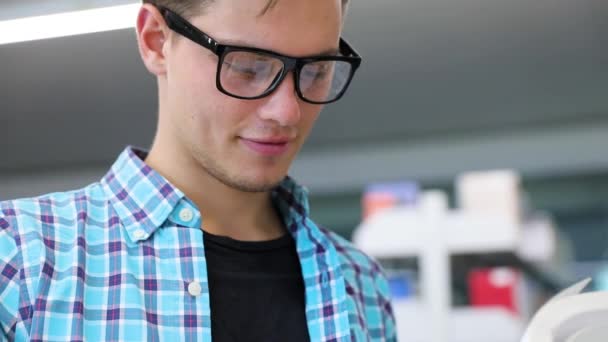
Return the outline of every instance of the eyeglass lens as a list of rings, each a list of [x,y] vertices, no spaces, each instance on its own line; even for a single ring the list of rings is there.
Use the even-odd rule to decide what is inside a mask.
[[[233,95],[246,98],[252,98],[262,95],[275,86],[276,81],[283,71],[285,64],[278,58],[260,53],[247,51],[230,51],[225,56],[220,71],[220,83],[224,90]],[[352,69],[351,63],[334,60],[321,60],[305,64],[300,70],[298,86],[301,94],[306,100],[314,102],[330,102],[339,96],[347,85]]]

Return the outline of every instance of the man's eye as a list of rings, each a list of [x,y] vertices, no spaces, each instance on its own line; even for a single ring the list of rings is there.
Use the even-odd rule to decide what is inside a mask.
[[[266,65],[260,65],[250,66],[227,63],[226,61],[226,64],[230,70],[236,73],[249,76],[253,76],[267,73],[270,69],[270,67]]]
[[[315,63],[303,68],[302,73],[303,71],[303,76],[309,79],[317,81],[327,79],[330,75],[331,67],[332,67],[330,63]]]
[[[306,75],[310,78],[316,80],[314,81],[322,80],[326,78],[326,73],[312,73],[308,75]]]
[[[270,63],[272,59],[268,57],[264,56],[259,56],[255,57],[255,62],[258,63],[262,63],[266,64]]]
[[[314,81],[322,80],[326,79],[328,77],[328,73],[327,70],[318,70],[314,71],[306,71],[305,70],[304,75],[306,78],[316,80]]]

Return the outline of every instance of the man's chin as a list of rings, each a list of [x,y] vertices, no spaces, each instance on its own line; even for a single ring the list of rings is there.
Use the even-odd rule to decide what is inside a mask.
[[[267,192],[272,190],[280,184],[280,180],[276,182],[268,183],[264,183],[244,182],[236,184],[233,187],[240,191],[252,193],[256,193]]]
[[[263,179],[254,177],[249,178],[241,176],[233,177],[230,179],[226,179],[222,180],[223,183],[235,189],[240,191],[253,193],[266,192],[270,191],[277,187],[284,179],[286,175],[274,177],[264,177]]]
[[[206,172],[218,181],[229,187],[239,191],[252,193],[267,192],[278,186],[285,178],[287,174],[287,168],[274,166],[275,167],[259,167],[255,164],[243,165],[228,167],[213,163],[209,163],[201,162],[200,164]]]

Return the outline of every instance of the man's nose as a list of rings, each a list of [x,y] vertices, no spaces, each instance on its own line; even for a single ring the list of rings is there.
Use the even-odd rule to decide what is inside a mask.
[[[295,126],[299,121],[301,116],[300,103],[295,86],[295,78],[293,72],[289,72],[275,91],[270,94],[260,109],[260,117],[265,120],[270,120],[274,121],[281,126]]]

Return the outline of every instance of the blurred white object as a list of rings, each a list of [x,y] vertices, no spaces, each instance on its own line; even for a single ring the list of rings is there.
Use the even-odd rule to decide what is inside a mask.
[[[591,279],[586,279],[559,293],[541,308],[534,317],[527,329],[521,342],[606,342],[608,335],[608,292],[596,292],[580,293],[590,283]]]
[[[420,200],[419,207],[422,210],[427,213],[441,214],[442,216],[448,209],[448,201],[446,193],[442,191],[438,190],[429,190],[423,192]]]
[[[514,225],[518,225],[521,221],[521,207],[520,176],[516,171],[510,170],[497,170],[495,171],[485,171],[464,173],[457,178],[456,183],[457,198],[459,206],[465,213],[489,215],[500,218]]]
[[[418,256],[428,248],[428,244],[439,241],[449,253],[481,253],[510,252],[519,253],[522,236],[520,225],[513,225],[499,218],[486,215],[476,215],[455,211],[442,212],[430,202],[427,210],[408,208],[393,208],[373,216],[359,225],[353,235],[353,242],[367,253],[378,258],[405,257],[413,257]]]
[[[92,33],[109,31],[134,27],[136,22],[136,17],[141,4],[139,3],[130,4],[78,11],[23,18],[4,21],[0,21],[0,45],[5,44],[14,43]]]
[[[537,215],[537,216],[525,221],[523,224],[521,232],[522,236],[520,240],[519,250],[519,254],[523,259],[534,262],[547,262],[553,260],[556,254],[556,247],[558,243],[557,230],[551,218],[545,215]]]
[[[504,309],[491,307],[483,308],[464,307],[462,308],[452,308],[448,313],[449,320],[443,330],[445,338],[442,342],[515,342],[520,338],[525,326],[524,321],[520,318]],[[433,332],[439,329],[428,307],[424,302],[413,299],[398,300],[393,303],[395,315],[399,323],[397,329],[399,341],[425,342],[432,341]]]
[[[567,342],[601,342],[605,341],[608,334],[608,323],[600,326],[594,327],[586,328],[580,331],[567,340]]]

